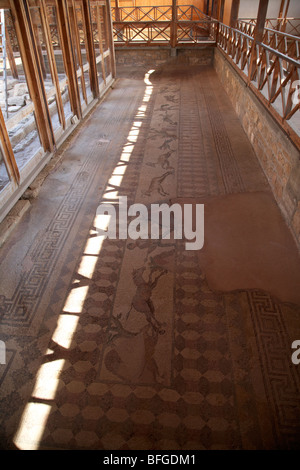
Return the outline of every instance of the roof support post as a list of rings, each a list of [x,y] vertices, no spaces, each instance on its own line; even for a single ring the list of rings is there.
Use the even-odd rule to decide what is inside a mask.
[[[236,23],[239,15],[239,12],[240,0],[232,0],[231,12],[230,17],[230,27],[234,28],[236,27]]]
[[[68,78],[68,82],[70,101],[72,111],[80,120],[82,116],[82,111],[80,101],[80,96],[77,78],[77,72],[75,63],[75,59],[69,18],[68,7],[66,0],[55,0],[57,12],[59,33],[60,33],[61,46],[64,60],[66,74]]]
[[[264,34],[265,23],[267,14],[269,0],[260,0],[258,9],[257,18],[256,24],[254,32],[254,36],[252,44],[250,65],[248,73],[248,84],[254,76],[255,72],[253,69],[253,65],[256,58],[256,51],[257,43],[262,42]]]
[[[97,72],[96,61],[96,57],[93,36],[91,15],[90,4],[90,0],[82,0],[83,22],[85,33],[86,40],[87,56],[89,64],[89,69],[91,89],[94,97],[95,98],[99,97],[99,84]]]
[[[172,0],[172,15],[171,26],[170,37],[171,47],[174,48],[176,47],[177,43],[177,0]]]
[[[55,147],[55,141],[51,118],[48,105],[43,76],[43,72],[41,69],[40,59],[29,8],[28,0],[10,0],[10,5],[14,22],[25,72],[29,91],[32,100],[34,104],[36,122],[42,145],[45,151],[52,151]]]

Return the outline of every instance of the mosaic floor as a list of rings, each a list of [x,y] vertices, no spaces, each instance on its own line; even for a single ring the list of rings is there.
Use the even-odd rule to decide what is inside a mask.
[[[150,73],[145,70],[122,72],[115,87],[82,127],[66,151],[59,165],[47,178],[39,195],[0,252],[0,339],[6,343],[6,365],[0,365],[0,447],[4,449],[145,449],[149,450],[202,449],[295,449],[300,447],[300,367],[292,363],[292,342],[300,339],[300,261],[292,238],[282,218],[248,140],[213,69],[209,67],[191,67],[175,64]],[[101,231],[107,227],[108,218],[99,216],[99,204],[116,205],[120,196],[126,196],[128,204],[139,203],[149,208],[153,203],[180,204],[205,204],[204,248],[198,251],[186,250],[185,240],[106,239]]]

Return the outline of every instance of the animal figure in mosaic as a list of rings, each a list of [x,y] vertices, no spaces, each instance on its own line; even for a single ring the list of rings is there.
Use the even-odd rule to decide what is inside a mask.
[[[148,282],[144,278],[144,273],[146,269],[145,267],[137,268],[139,269],[134,270],[132,275],[133,281],[136,287],[136,291],[134,296],[132,302],[130,309],[126,315],[126,321],[134,308],[139,313],[144,314],[148,323],[152,326],[152,328],[160,334],[164,334],[165,331],[162,327],[164,326],[155,318],[155,308],[151,298],[153,291],[157,285],[160,278],[165,275],[168,271],[159,266],[151,267]]]
[[[117,328],[120,334],[116,334],[112,339],[125,338],[125,343],[115,343],[114,347],[105,354],[104,361],[106,369],[117,377],[123,382],[135,382],[141,380],[146,381],[150,380],[158,383],[162,383],[164,379],[163,375],[159,370],[155,357],[156,348],[160,333],[150,325],[148,324],[142,328],[140,332],[131,334],[131,338],[129,338],[128,333],[121,325],[117,320]],[[126,339],[131,342],[137,347],[141,347],[140,352],[139,359],[134,367],[126,361],[131,360],[122,349],[127,342]],[[149,378],[149,372],[151,375]],[[127,349],[125,345],[125,350]]]
[[[170,92],[170,86],[168,85],[161,87],[158,93],[160,94],[164,94],[168,92]]]
[[[159,336],[159,331],[155,330],[147,325],[142,331],[144,341],[145,355],[145,360],[143,369],[140,375],[140,379],[145,373],[149,372],[151,373],[155,382],[162,383],[164,379],[164,375],[160,373],[155,357],[155,353],[158,340]]]
[[[175,110],[179,109],[178,108],[178,106],[173,106],[167,103],[168,104],[164,104],[162,105],[157,109],[154,111],[158,112],[165,112]]]
[[[160,165],[163,169],[168,170],[172,170],[175,168],[171,166],[169,160],[173,152],[174,151],[170,151],[160,156],[159,155],[157,162],[155,163],[147,163],[148,166],[155,167],[158,165]]]
[[[164,97],[167,101],[175,103],[178,103],[178,98],[175,97],[175,95],[165,95]]]
[[[167,111],[164,117],[163,116],[163,121],[168,123],[169,124],[173,125],[177,125],[177,122],[174,122],[170,117],[169,115],[168,117]]]
[[[155,308],[151,298],[153,291],[157,285],[160,278],[165,275],[168,271],[155,264],[150,269],[150,273],[147,282],[144,277],[145,267],[138,268],[133,271],[132,276],[136,289],[130,309],[125,315],[113,316],[108,332],[107,344],[114,344],[113,349],[110,349],[105,356],[104,360],[107,370],[123,381],[132,381],[139,380],[143,377],[149,377],[149,372],[152,376],[152,380],[161,383],[163,378],[159,371],[154,355],[159,336],[165,333],[164,325],[157,320],[155,316]],[[128,367],[126,356],[122,351],[123,344],[134,344],[139,345],[143,344],[143,353],[135,368]],[[146,316],[147,323],[137,332],[128,331],[124,326],[133,310]],[[124,341],[119,344],[117,340]]]
[[[151,182],[147,191],[143,191],[142,194],[145,196],[151,196],[154,191],[156,191],[162,196],[166,196],[169,194],[168,193],[164,191],[162,184],[167,177],[172,174],[174,174],[174,170],[170,170],[158,177],[153,178]]]
[[[150,130],[152,139],[156,137],[160,137],[164,139],[178,140],[178,136],[174,133],[171,132],[170,129],[163,128],[158,129],[152,128]]]
[[[131,332],[127,330],[126,329],[121,322],[122,313],[117,316],[112,316],[111,320],[111,324],[108,328],[108,338],[107,343],[111,343],[112,342],[116,339],[120,337],[126,337],[128,338],[136,336],[139,333]]]
[[[159,148],[159,149],[164,151],[165,150],[170,150],[170,145],[173,141],[173,138],[169,138],[171,139],[166,139],[163,143]]]

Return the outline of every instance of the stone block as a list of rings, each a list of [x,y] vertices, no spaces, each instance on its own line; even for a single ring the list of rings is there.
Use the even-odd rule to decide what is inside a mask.
[[[8,108],[8,112],[11,113],[15,113],[19,111],[21,111],[19,110],[23,107],[21,106],[9,106]]]
[[[24,96],[16,96],[8,98],[8,105],[11,106],[19,106],[21,107],[25,105],[25,100]]]
[[[15,86],[19,83],[17,79],[9,78],[8,79],[7,88],[9,91],[14,89]]]
[[[24,95],[28,93],[28,88],[26,83],[19,83],[14,86],[14,96],[19,97],[23,97]]]

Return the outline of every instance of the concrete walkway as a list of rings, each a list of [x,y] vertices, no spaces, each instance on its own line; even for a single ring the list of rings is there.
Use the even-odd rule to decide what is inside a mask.
[[[38,196],[0,251],[0,340],[6,343],[6,365],[0,365],[0,439],[2,448],[37,449],[158,449],[283,449],[300,448],[300,366],[292,363],[292,342],[300,339],[300,261],[295,244],[285,224],[249,142],[213,69],[174,64],[151,73],[146,70],[123,70],[115,88],[92,114],[66,150],[59,164],[51,171]],[[119,196],[126,196],[128,204],[141,203],[149,208],[152,203],[205,204],[204,248],[197,251],[186,250],[185,240],[106,240],[98,229],[107,227],[108,217],[97,215],[97,207],[103,203],[117,204]]]

